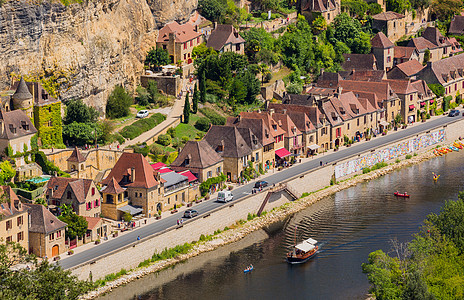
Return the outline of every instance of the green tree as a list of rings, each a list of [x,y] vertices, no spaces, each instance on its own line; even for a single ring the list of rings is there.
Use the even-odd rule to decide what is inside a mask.
[[[148,51],[145,61],[145,65],[146,65],[150,68],[154,67],[157,68],[160,66],[166,65],[170,63],[171,61],[170,57],[167,51],[161,48],[157,48],[155,49],[154,47]]]
[[[67,102],[66,107],[66,116],[64,120],[64,124],[70,124],[74,122],[85,123],[95,123],[97,120],[99,115],[98,111],[94,108],[87,105],[83,103],[82,99],[75,100],[71,100]]]
[[[204,43],[199,44],[201,45],[195,46],[192,50],[192,57],[195,59],[203,59],[209,55],[213,54],[217,54],[217,52],[211,47],[206,47],[206,44]]]
[[[206,77],[205,70],[203,70],[199,79],[199,85],[200,97],[200,101],[201,103],[205,103],[206,101]]]
[[[375,15],[381,13],[383,10],[381,5],[373,2],[368,4],[368,9],[369,15]]]
[[[187,91],[184,104],[183,115],[183,123],[187,124],[189,123],[191,107],[190,109],[189,95],[189,91],[188,93]]]
[[[166,134],[162,134],[158,136],[157,143],[164,146],[167,146],[171,144],[172,140],[171,136]]]
[[[411,4],[411,6],[415,9],[422,9],[422,10],[427,8],[431,5],[432,1],[430,0],[410,0]]]
[[[335,18],[333,24],[333,35],[335,39],[344,43],[350,48],[353,53],[365,54],[369,53],[371,49],[370,40],[370,36],[366,33],[362,31],[361,24],[358,20],[351,18],[347,13],[342,13]]]
[[[6,160],[1,162],[0,163],[0,185],[4,185],[7,183],[11,181],[11,179],[15,177],[16,173],[16,171],[8,160]]]
[[[459,15],[461,11],[463,3],[462,0],[432,0],[431,9],[432,13],[436,16],[438,20],[443,21],[450,21],[455,15]]]
[[[129,223],[130,222],[131,222],[133,217],[130,213],[126,212],[125,212],[123,217],[125,222]]]
[[[62,215],[58,217],[61,221],[65,222],[68,226],[66,232],[66,239],[69,239],[68,238],[72,240],[76,238],[76,237],[80,237],[84,236],[87,231],[88,223],[85,218],[74,213],[73,213],[66,215]]]
[[[430,50],[428,49],[426,49],[424,53],[424,58],[423,63],[425,64],[430,61]]]
[[[76,276],[71,275],[71,271],[65,271],[57,264],[50,264],[46,259],[39,263],[35,256],[27,254],[27,250],[21,247],[18,243],[10,242],[0,244],[0,276],[1,280],[0,287],[0,299],[37,299],[42,300],[54,299],[73,300],[89,291],[93,288],[93,283],[78,280]],[[32,265],[32,268],[11,268],[19,264],[27,264]]]
[[[224,2],[215,0],[199,0],[198,3],[198,8],[201,12],[202,16],[204,16],[206,19],[220,23],[224,18],[226,13],[226,9],[225,8],[226,6]]]
[[[81,146],[87,144],[94,144],[96,139],[100,139],[101,135],[101,129],[98,123],[80,123],[74,122],[64,126],[63,129],[63,139],[69,143],[67,144]]]
[[[409,1],[410,0],[387,0],[386,3],[386,7],[387,11],[392,11],[403,14],[407,10],[411,10],[411,5]]]
[[[120,85],[116,85],[114,89],[108,98],[106,108],[106,112],[107,116],[111,119],[123,117],[128,116],[130,112],[129,107],[133,104],[133,100],[131,95]]]
[[[247,91],[245,86],[243,82],[239,79],[235,78],[232,83],[230,87],[229,94],[229,99],[234,99],[239,103],[243,103],[247,95]]]
[[[256,96],[259,94],[260,90],[260,83],[258,79],[256,78],[254,74],[249,71],[246,71],[240,78],[241,82],[244,84],[246,91],[245,102],[249,104],[254,103],[256,99]]]
[[[318,34],[326,30],[327,28],[327,24],[326,20],[323,16],[319,16],[313,20],[312,24],[313,34]]]
[[[200,117],[195,123],[194,127],[199,130],[205,132],[207,132],[209,129],[211,125],[211,121],[207,118],[205,117]]]
[[[200,96],[197,86],[197,84],[195,84],[194,89],[193,95],[193,99],[192,112],[195,114],[197,114],[198,108],[198,104]]]
[[[62,204],[60,207],[60,213],[61,211],[60,215],[63,216],[71,216],[73,214],[73,210],[71,205]]]

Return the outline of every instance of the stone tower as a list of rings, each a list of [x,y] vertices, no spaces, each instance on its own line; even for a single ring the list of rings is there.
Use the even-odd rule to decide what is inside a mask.
[[[33,97],[28,88],[25,81],[24,80],[22,76],[19,83],[19,84],[15,92],[12,97],[13,103],[13,108],[14,110],[19,109],[24,111],[29,118],[33,119]]]

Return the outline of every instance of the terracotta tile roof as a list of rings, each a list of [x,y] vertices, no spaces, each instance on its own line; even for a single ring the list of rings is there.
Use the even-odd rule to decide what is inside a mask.
[[[431,72],[436,79],[436,82],[427,82],[430,83],[436,83],[445,84],[449,81],[453,79],[453,76],[460,77],[464,76],[463,72],[464,66],[464,53],[457,55],[442,59],[438,61],[430,63],[418,73],[418,78],[422,78],[424,75],[428,78],[427,74]]]
[[[375,20],[389,21],[390,20],[400,19],[406,17],[402,14],[401,14],[391,11],[386,11],[388,12],[383,12],[373,16],[371,17]]]
[[[299,130],[303,133],[308,133],[315,130],[315,128],[307,114],[303,112],[293,111],[286,111],[287,114]]]
[[[37,130],[32,123],[30,118],[21,110],[19,109],[7,112],[0,108],[0,139],[5,139],[10,140],[18,138],[29,135],[36,134]],[[23,151],[23,149],[18,149],[19,153]]]
[[[189,23],[184,24],[180,25],[175,21],[166,24],[159,32],[157,43],[162,43],[169,41],[169,33],[175,33],[175,43],[183,43],[194,39],[201,36],[201,33],[195,31],[193,25]]]
[[[270,113],[266,112],[243,112],[239,115],[243,118],[259,118],[263,119],[265,123],[268,127],[270,129],[270,133],[272,137],[276,137],[285,134],[285,132],[277,123],[272,117]]]
[[[7,201],[4,201],[6,202],[0,204],[0,220],[2,215],[5,216],[11,216],[24,211],[24,208],[18,197],[10,186],[0,186],[0,197],[4,197],[2,196],[5,195]]]
[[[286,112],[305,113],[308,117],[313,126],[319,128],[325,125],[322,121],[325,117],[318,107],[314,106],[308,106],[289,104],[269,103],[269,109],[275,109],[275,111],[283,113],[284,109]]]
[[[446,40],[444,37],[436,27],[427,27],[423,33],[422,32],[422,37],[426,39],[435,45],[440,47],[450,45]]]
[[[411,59],[412,56],[415,51],[417,52],[417,49],[414,47],[409,47],[395,46],[394,49],[394,58],[401,59]],[[418,56],[418,53],[417,54]]]
[[[225,45],[230,44],[236,45],[237,44],[244,44],[245,40],[241,37],[236,29],[232,25],[224,24],[219,24],[212,32],[208,39],[206,46],[211,47],[217,51],[220,51]]]
[[[198,28],[202,28],[212,24],[213,23],[201,15],[200,14],[196,9],[193,14],[188,21],[191,25],[196,26],[196,25],[200,27]]]
[[[113,176],[119,184],[123,187],[137,187],[150,189],[158,185],[158,181],[154,178],[154,171],[148,162],[142,154],[124,152],[114,166],[110,173],[102,182],[106,186]],[[132,178],[132,169],[135,171],[134,178]]]
[[[213,125],[206,134],[204,138],[216,152],[223,157],[229,157],[240,158],[247,155],[251,155],[252,151],[236,127],[232,126],[221,126]]]
[[[76,162],[80,163],[85,161],[86,160],[81,153],[77,147],[75,147],[72,153],[68,159],[67,160],[67,161],[72,162]]]
[[[221,162],[223,159],[208,143],[205,139],[200,141],[188,141],[182,149],[179,154],[175,160],[170,166],[175,167],[183,167],[203,169],[211,166]],[[188,161],[188,165],[185,165],[187,159]]]
[[[86,203],[86,196],[88,193],[93,181],[89,179],[68,178],[64,177],[58,177],[52,176],[47,184],[46,194],[49,195],[50,199],[62,199],[67,188],[69,186],[72,192],[77,199],[79,203]]]
[[[279,123],[281,127],[285,132],[284,136],[287,137],[292,137],[297,136],[301,134],[301,132],[287,114],[279,113],[273,113],[273,118]]]
[[[385,80],[385,82],[388,82],[393,90],[394,90],[396,94],[399,94],[404,95],[416,92],[418,91],[411,85],[411,81],[409,80],[399,80],[387,79],[389,80]]]
[[[13,93],[13,97],[14,99],[23,100],[32,99],[33,97],[29,90],[23,77],[21,77],[21,78],[14,94]]]
[[[262,145],[268,145],[274,143],[274,139],[273,139],[269,128],[263,119],[246,118],[242,117],[237,118],[233,117],[228,117],[226,124],[228,126],[235,126],[241,128],[250,128],[257,137],[259,141]]]
[[[378,32],[371,40],[371,45],[373,48],[377,48],[386,49],[394,47],[394,45],[383,32]]]
[[[67,225],[67,224],[63,222],[56,217],[46,208],[42,205],[38,204],[23,204],[29,210],[30,218],[30,224],[29,231],[37,233],[47,234],[51,233],[60,229],[64,229]]]
[[[322,108],[327,119],[332,126],[337,126],[343,123],[343,119],[341,117],[338,112],[333,105],[334,104],[330,101],[326,101],[322,103]]]
[[[417,48],[417,50],[421,52],[426,50],[427,49],[434,49],[438,47],[432,43],[428,40],[423,37],[418,37],[416,38],[412,38],[407,45],[407,47],[413,47]]]
[[[332,0],[326,0],[328,1],[322,0],[309,0],[306,5],[302,10],[305,11],[323,12],[330,11],[336,9],[336,5],[334,1]]]
[[[343,91],[359,91],[375,93],[379,101],[389,100],[397,97],[393,90],[391,88],[388,82],[383,81],[381,82],[372,82],[360,81],[344,80],[340,82],[340,85],[343,89]]]
[[[419,98],[421,99],[431,97],[435,96],[434,95],[434,94],[428,86],[426,82],[422,80],[417,80],[410,83],[418,92]]]
[[[376,94],[374,92],[370,92],[358,91],[354,90],[353,92],[358,99],[366,99],[369,103],[369,105],[366,104],[365,108],[366,107],[370,105],[371,106],[375,109],[373,110],[380,110],[381,108],[381,102],[378,98]],[[368,111],[370,110],[366,108]]]
[[[376,64],[376,60],[375,56],[371,53],[372,54],[343,54],[345,60],[342,65],[342,68],[346,71],[350,71],[354,69],[357,70],[375,70],[377,69]]]
[[[424,67],[419,61],[415,60],[411,60],[397,65],[393,68],[397,68],[404,74],[408,77],[409,77],[417,73],[423,69]]]
[[[103,193],[114,194],[119,194],[125,191],[125,189],[121,187],[115,179],[114,177],[111,177],[106,186],[102,188],[101,192]]]
[[[88,230],[92,230],[97,227],[97,226],[102,220],[102,218],[96,217],[84,217],[88,223],[88,227],[87,228]]]
[[[317,96],[331,96],[336,92],[336,88],[326,87],[314,86],[307,90],[306,93],[310,95],[311,99],[315,99],[311,96],[319,95]],[[307,105],[311,105],[313,104],[299,102],[294,100],[293,96],[288,103],[288,104]],[[330,85],[334,83],[328,82],[327,81],[328,85]],[[302,98],[296,98],[298,99],[296,100],[300,99]],[[336,87],[336,86],[337,85],[333,86]]]
[[[282,101],[282,103],[292,104],[305,105],[311,106],[314,102],[314,98],[312,95],[304,94],[290,94],[286,93],[283,98]]]
[[[325,88],[337,87],[340,80],[341,82],[342,78],[338,73],[330,72],[323,72],[319,77],[317,82],[317,86],[320,87],[327,87]],[[345,63],[347,62],[345,59]]]
[[[345,81],[346,80],[367,81],[380,81],[384,79],[386,79],[386,72],[383,70],[352,70],[350,71],[340,71],[339,73]]]
[[[455,16],[451,22],[450,25],[448,33],[451,34],[461,35],[464,34],[464,16]]]

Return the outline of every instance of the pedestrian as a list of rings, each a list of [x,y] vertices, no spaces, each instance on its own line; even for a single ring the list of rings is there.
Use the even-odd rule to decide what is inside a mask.
[[[183,225],[183,219],[181,219],[181,225]]]
[[[323,161],[320,161],[320,165],[321,167],[323,163],[321,162]]]
[[[179,218],[177,221],[177,225],[179,225]]]
[[[117,150],[119,151],[120,146],[121,145],[117,144]]]
[[[137,240],[140,240],[140,236],[137,236]]]

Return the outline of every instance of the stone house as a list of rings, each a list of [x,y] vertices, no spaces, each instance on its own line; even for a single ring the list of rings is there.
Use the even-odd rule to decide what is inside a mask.
[[[288,115],[284,113],[273,113],[273,117],[279,125],[285,132],[284,137],[284,144],[286,149],[291,153],[297,155],[301,155],[303,148],[303,135],[301,131],[297,127]]]
[[[21,202],[11,187],[7,186],[0,186],[0,199],[3,201],[0,205],[0,242],[15,242],[20,244],[24,249],[29,250],[29,217],[27,209]]]
[[[436,27],[427,27],[425,31],[423,32],[421,37],[412,38],[407,45],[409,47],[413,47],[417,49],[419,53],[419,62],[424,63],[425,59],[425,54],[428,49],[430,54],[428,62],[435,62],[447,57],[451,55],[453,44],[449,40],[442,35]]]
[[[155,172],[142,154],[124,152],[119,159],[109,174],[102,182],[103,185],[108,185],[114,178],[121,187],[126,189],[123,194],[127,203],[126,207],[121,207],[117,209],[133,214],[138,213],[142,213],[149,217],[154,216],[158,210],[164,211],[165,202],[162,196],[164,192],[162,184],[160,180],[158,172]],[[106,205],[108,199],[104,197],[104,202]],[[106,217],[105,213],[102,214]]]
[[[275,152],[280,149],[284,149],[284,136],[285,132],[277,123],[272,116],[275,111],[271,109],[267,112],[256,111],[254,112],[241,112],[240,115],[241,118],[247,118],[254,119],[258,118],[263,120],[267,128],[269,128],[271,137],[274,139],[274,146]]]
[[[378,68],[380,70],[384,70],[388,72],[393,66],[394,56],[394,45],[387,37],[383,32],[379,32],[372,38],[371,43],[372,47],[372,51],[376,59]]]
[[[22,153],[31,150],[31,139],[37,132],[36,128],[33,125],[30,118],[21,110],[16,110],[7,112],[0,108],[0,152],[5,152],[8,147],[11,147],[13,154]],[[17,167],[25,164],[23,157],[21,157],[16,159]]]
[[[175,160],[170,164],[170,168],[175,171],[183,171],[190,170],[194,176],[198,178],[200,182],[203,182],[210,178],[219,176],[223,171],[223,163],[224,159],[204,140],[199,141],[188,141],[182,149]]]
[[[213,125],[203,139],[224,159],[223,163],[224,167],[224,173],[229,181],[236,182],[243,176],[243,172],[248,166],[248,162],[252,160],[253,151],[242,136],[237,127],[231,126],[219,126]]]
[[[232,25],[228,24],[220,24],[213,30],[207,41],[206,46],[212,48],[219,53],[228,52],[233,52],[244,55],[245,40],[241,37],[239,33]]]
[[[258,139],[259,143],[263,146],[263,150],[262,159],[264,165],[264,169],[267,170],[273,169],[275,165],[275,145],[274,138],[272,137],[270,128],[268,127],[263,119],[245,118],[241,116],[236,118],[232,117],[227,118],[226,126],[235,126],[239,128],[249,128]]]
[[[373,29],[383,32],[390,41],[395,42],[407,33],[406,32],[405,15],[390,11],[386,11],[388,12],[383,12],[376,15],[372,16],[373,21],[372,25]]]
[[[428,63],[426,67],[416,74],[417,78],[423,80],[429,84],[441,84],[445,89],[445,96],[452,96],[453,100],[457,95],[462,95],[464,92],[464,54],[460,54],[455,56],[450,57],[437,61]]]
[[[69,178],[52,176],[47,184],[45,195],[48,204],[59,207],[63,204],[70,205],[75,213],[80,216],[89,217],[100,217],[102,197],[93,180],[87,179]]]
[[[408,79],[414,77],[414,75],[421,71],[424,67],[418,60],[410,60],[405,62],[394,66],[387,74],[388,79]]]
[[[418,109],[420,109],[420,112],[425,114],[429,113],[430,115],[434,115],[434,111],[431,106],[437,101],[436,97],[432,90],[428,87],[426,82],[422,80],[414,80],[416,81],[411,81],[411,83],[412,87],[418,91]],[[441,103],[437,103],[437,105],[441,105]]]
[[[160,175],[163,180],[164,188],[164,192],[163,196],[165,200],[165,209],[170,209],[175,207],[179,207],[180,205],[184,205],[188,202],[189,198],[189,189],[190,187],[188,177],[174,172],[169,172]]]
[[[337,0],[304,0],[300,2],[300,7],[303,15],[313,21],[319,15],[325,18],[325,19],[329,25],[341,11],[341,1]]]
[[[129,205],[129,200],[128,195],[126,192],[126,188],[122,188],[112,176],[107,182],[106,186],[101,189],[102,197],[103,195],[102,206],[102,215],[106,218],[114,220],[122,220],[125,212],[131,212],[131,208]],[[132,210],[133,214],[142,212],[139,208],[133,208]]]
[[[193,72],[193,62],[192,51],[194,47],[199,45],[204,42],[204,37],[202,33],[196,30],[198,28],[189,23],[186,23],[181,25],[175,21],[173,21],[168,23],[160,30],[156,44],[158,48],[162,48],[166,50],[171,58],[171,62],[175,64],[181,62],[183,67],[185,76]]]
[[[41,257],[51,258],[60,255],[66,251],[65,240],[65,232],[67,224],[61,221],[57,218],[45,207],[39,204],[23,204],[28,209],[30,217],[29,234],[29,252]]]
[[[391,87],[401,100],[401,112],[400,114],[404,123],[410,124],[417,121],[417,117],[418,105],[417,107],[418,99],[418,92],[412,85],[410,80],[385,80]]]
[[[464,16],[460,15],[456,15],[452,20],[449,27],[448,34],[461,35],[463,35],[464,33]]]
[[[253,168],[254,168],[257,173],[259,173],[261,167],[264,171],[264,162],[263,147],[258,138],[253,132],[250,128],[237,127],[238,131],[245,141],[252,152],[250,160],[248,163]]]
[[[86,243],[96,241],[108,236],[111,232],[110,231],[110,225],[105,223],[103,219],[99,217],[85,217],[85,218],[88,223],[87,231],[84,237],[84,243]]]
[[[413,60],[419,61],[420,59],[419,51],[414,47],[413,47],[394,46],[394,55],[393,64],[396,65]]]

